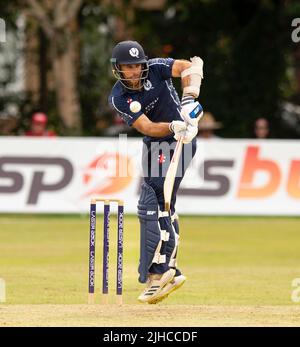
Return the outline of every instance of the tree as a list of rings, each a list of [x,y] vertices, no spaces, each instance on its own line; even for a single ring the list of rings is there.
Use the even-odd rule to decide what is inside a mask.
[[[290,40],[287,28],[291,26],[286,17],[286,0],[246,0],[242,1],[234,0],[217,1],[213,0],[169,0],[166,5],[159,11],[148,12],[140,10],[135,13],[136,37],[141,40],[150,56],[163,55],[187,59],[194,55],[200,55],[204,61],[204,78],[201,89],[200,101],[203,105],[205,110],[210,111],[225,125],[220,134],[229,137],[250,137],[254,119],[261,116],[268,117],[276,126],[277,135],[282,136],[277,115],[280,111],[280,103],[284,97],[282,83],[286,81],[287,67]]]
[[[83,0],[74,0],[70,1],[64,0],[43,1],[31,0],[25,0],[30,10],[26,12],[35,18],[41,27],[47,38],[50,46],[49,49],[51,56],[56,94],[58,112],[63,122],[67,134],[74,135],[79,135],[82,129],[81,118],[81,111],[79,99],[77,80],[76,51],[77,46],[76,42],[78,34],[78,30],[76,18],[82,4]]]

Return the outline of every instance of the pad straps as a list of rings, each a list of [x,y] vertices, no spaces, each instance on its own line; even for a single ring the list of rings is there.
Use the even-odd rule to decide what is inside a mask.
[[[152,262],[153,263],[159,264],[166,263],[166,255],[160,253],[162,248],[163,242],[165,242],[169,241],[170,235],[170,233],[166,230],[161,228],[161,225],[159,220],[162,218],[169,217],[169,212],[165,211],[158,211],[158,227],[160,231],[160,240],[156,248]]]

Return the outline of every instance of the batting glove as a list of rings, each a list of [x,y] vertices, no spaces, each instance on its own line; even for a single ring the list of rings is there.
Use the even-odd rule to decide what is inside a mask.
[[[188,125],[183,139],[183,143],[186,144],[190,143],[196,136],[198,132],[198,125],[196,126]]]
[[[192,101],[194,102],[187,103],[182,106],[181,113],[181,117],[188,125],[197,126],[198,126],[198,122],[199,122],[203,115],[203,109],[201,105],[198,101]]]
[[[187,124],[183,121],[172,121],[169,125],[169,127],[170,131],[174,133],[174,137],[177,141],[179,138],[179,137],[184,136],[187,129]]]

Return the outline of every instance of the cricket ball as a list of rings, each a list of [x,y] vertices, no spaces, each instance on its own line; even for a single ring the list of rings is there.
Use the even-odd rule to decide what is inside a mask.
[[[130,103],[130,108],[131,112],[136,113],[140,111],[141,109],[141,105],[138,101],[134,101]]]

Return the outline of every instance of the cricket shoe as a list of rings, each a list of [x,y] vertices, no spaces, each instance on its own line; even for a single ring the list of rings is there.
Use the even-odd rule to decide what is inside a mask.
[[[178,289],[185,283],[186,279],[186,277],[182,275],[181,275],[173,277],[173,280],[166,284],[164,287],[158,294],[155,298],[147,302],[150,304],[156,304],[161,301],[168,297],[169,294]]]
[[[173,269],[169,269],[169,270],[162,274],[150,274],[147,282],[146,287],[143,292],[139,295],[138,300],[139,301],[143,303],[149,302],[156,299],[158,296],[160,292],[168,283],[172,281],[175,275],[176,271]]]

